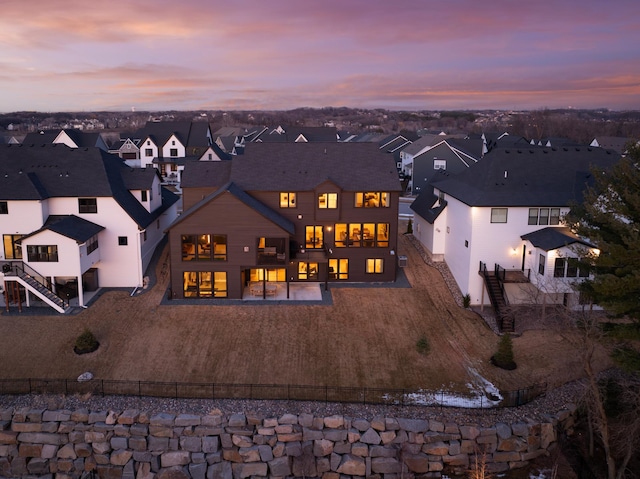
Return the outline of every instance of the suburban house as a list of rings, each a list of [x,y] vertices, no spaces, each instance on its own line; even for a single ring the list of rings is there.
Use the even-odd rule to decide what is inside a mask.
[[[183,179],[183,214],[168,228],[171,271],[170,284],[173,298],[227,298],[240,299],[249,295],[267,298],[279,291],[288,294],[291,283],[324,283],[326,288],[332,282],[395,282],[397,263],[398,201],[401,190],[397,171],[392,158],[373,143],[278,143],[248,143],[244,154],[226,162],[188,162]]]
[[[145,286],[144,274],[156,248],[164,236],[164,231],[177,217],[178,197],[161,186],[159,176],[154,168],[131,169],[120,158],[96,148],[70,148],[65,145],[53,144],[44,146],[7,146],[0,148],[0,233],[4,242],[0,257],[1,266],[0,279],[5,307],[16,303],[20,309],[25,299],[28,307],[35,296],[61,313],[67,311],[71,300],[83,307],[99,287],[139,288]]]
[[[171,186],[176,193],[180,193],[181,174],[188,160],[198,160],[213,143],[210,128],[208,122],[202,121],[191,122],[187,121],[168,121],[154,122],[146,122],[145,126],[131,137],[140,151],[140,167],[144,168],[150,165],[156,168],[160,173],[164,185]]]
[[[108,152],[116,155],[123,159],[127,165],[137,169],[141,167],[139,141],[139,139],[125,138],[121,138],[109,147]]]
[[[28,133],[21,143],[26,146],[38,146],[46,144],[63,144],[73,148],[88,148],[95,147],[105,151],[109,150],[107,143],[102,133],[98,132],[85,132],[75,129],[63,129],[59,130],[51,130]]]
[[[571,285],[589,272],[577,270],[576,259],[595,249],[587,240],[574,235],[563,223],[563,218],[572,204],[581,202],[584,188],[592,182],[591,167],[609,168],[620,159],[620,155],[610,150],[589,147],[551,148],[530,146],[526,148],[497,148],[488,153],[482,160],[457,174],[442,169],[429,185],[433,188],[422,192],[411,205],[414,215],[413,234],[436,261],[445,261],[463,294],[469,294],[471,305],[492,304],[499,314],[507,305],[522,303],[563,304],[577,308],[582,300]],[[504,329],[513,326],[505,323]]]
[[[481,160],[486,151],[484,143],[481,139],[446,138],[441,140],[428,149],[419,154],[414,156],[412,162],[412,178],[408,185],[412,195],[419,195],[439,170],[447,170],[454,174],[461,172],[473,164]]]

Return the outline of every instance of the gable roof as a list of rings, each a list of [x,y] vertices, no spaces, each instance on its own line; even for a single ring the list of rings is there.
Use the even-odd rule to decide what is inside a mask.
[[[183,221],[220,196],[226,193],[230,194],[253,210],[257,212],[270,221],[278,226],[291,235],[295,234],[295,227],[294,223],[263,203],[259,201],[241,189],[232,182],[228,182],[217,190],[203,199],[181,214],[179,218],[170,225],[168,229],[172,228]]]
[[[596,247],[584,240],[571,231],[569,227],[547,227],[540,230],[535,231],[521,236],[521,239],[530,241],[534,247],[548,251],[557,249],[577,243],[592,248]]]
[[[413,211],[428,222],[432,224],[444,210],[447,204],[447,201],[438,201],[438,196],[425,192],[425,193],[418,195],[415,200],[411,203],[410,208]]]
[[[62,144],[52,144],[40,146],[28,147],[23,145],[0,147],[0,200],[43,200],[56,197],[112,197],[140,228],[145,228],[169,207],[180,199],[177,195],[163,193],[163,202],[161,207],[149,213],[131,193],[124,178],[130,174],[136,181],[145,179],[151,173],[132,173],[130,168],[118,157],[96,148],[71,148]]]
[[[483,160],[472,165],[464,171],[453,175],[441,169],[431,182],[432,186],[470,206],[567,206],[573,202],[581,203],[583,190],[592,182],[591,167],[608,168],[620,160],[620,155],[610,150],[589,147],[559,148],[530,147],[517,149],[501,148],[495,149],[484,156]]]
[[[376,143],[253,143],[247,144],[244,154],[233,159],[230,180],[246,191],[310,191],[326,180],[330,180],[346,191],[401,191],[401,185],[393,157],[381,151]]]
[[[89,239],[105,229],[105,227],[74,215],[50,215],[43,226],[39,229],[29,234],[22,236],[20,241],[44,231],[48,230],[74,240],[79,244],[85,243]]]

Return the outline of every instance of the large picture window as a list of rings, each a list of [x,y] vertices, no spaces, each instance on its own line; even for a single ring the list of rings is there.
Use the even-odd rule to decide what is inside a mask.
[[[183,294],[185,298],[200,298],[223,297],[227,297],[227,272],[216,272],[202,271],[200,272],[183,272]]]
[[[335,247],[389,247],[389,223],[339,223],[335,225]]]
[[[57,245],[27,245],[28,262],[58,262],[58,252]]]
[[[227,239],[226,235],[198,234],[200,235],[182,235],[181,239],[182,243],[182,261],[227,261]]]
[[[358,208],[364,207],[365,208],[369,208],[390,207],[390,194],[387,192],[355,192],[355,207]]]

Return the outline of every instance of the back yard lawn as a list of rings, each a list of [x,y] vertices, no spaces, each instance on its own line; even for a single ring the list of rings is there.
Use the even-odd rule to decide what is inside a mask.
[[[96,378],[124,380],[321,385],[349,387],[419,388],[464,391],[478,374],[502,389],[519,389],[541,382],[556,386],[583,375],[579,355],[565,334],[549,329],[527,331],[513,340],[517,370],[505,371],[492,366],[489,360],[496,349],[498,338],[478,315],[457,305],[439,272],[425,263],[406,237],[401,236],[398,253],[408,256],[408,266],[404,269],[412,288],[333,288],[333,305],[255,305],[225,306],[160,304],[167,287],[167,275],[158,273],[158,281],[149,292],[131,298],[127,292],[115,291],[105,293],[87,311],[71,316],[0,315],[0,378],[74,378],[89,370]],[[93,331],[101,345],[97,352],[81,356],[73,353],[74,340],[86,327]],[[420,354],[416,345],[423,335],[431,348],[427,355]],[[609,364],[604,353],[599,363],[603,369]]]

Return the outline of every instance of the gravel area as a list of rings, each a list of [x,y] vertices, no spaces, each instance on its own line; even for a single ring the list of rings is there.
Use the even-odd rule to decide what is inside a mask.
[[[450,407],[400,406],[377,405],[353,403],[334,403],[293,401],[222,399],[218,400],[157,398],[153,397],[73,395],[69,396],[57,395],[0,395],[0,410],[26,408],[55,410],[60,409],[72,410],[87,409],[91,411],[123,411],[129,409],[136,409],[152,415],[162,412],[206,415],[213,412],[226,414],[243,413],[257,414],[266,418],[280,417],[286,413],[293,414],[309,413],[319,417],[335,415],[371,420],[375,417],[422,418],[460,424],[478,424],[484,427],[489,427],[499,422],[513,423],[523,421],[537,421],[544,420],[562,410],[571,409],[581,396],[583,389],[582,382],[574,382],[548,392],[525,405],[514,408],[468,409]]]

